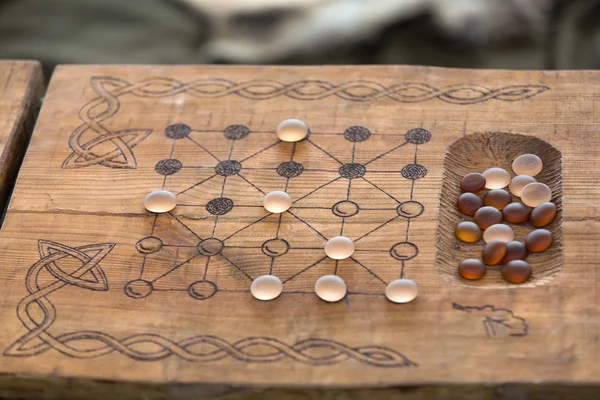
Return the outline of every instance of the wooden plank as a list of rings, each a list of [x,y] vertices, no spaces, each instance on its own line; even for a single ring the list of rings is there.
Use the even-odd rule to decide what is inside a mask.
[[[60,387],[67,380],[90,388],[97,382],[118,382],[123,393],[135,384],[162,393],[188,387],[211,389],[231,386],[378,387],[437,384],[496,385],[507,383],[597,384],[600,376],[598,334],[599,180],[600,138],[595,114],[600,76],[597,72],[536,72],[456,70],[420,67],[350,67],[61,66],[54,75],[0,235],[1,298],[0,307],[3,388],[26,390],[17,376],[28,376],[34,387]],[[468,285],[447,278],[447,271],[436,261],[437,237],[441,183],[446,150],[458,140],[477,131],[536,136],[562,153],[562,246],[555,255],[560,268],[531,287]],[[325,304],[312,293],[316,278],[335,272],[348,283],[349,297],[340,303]],[[271,272],[284,280],[284,293],[271,303],[253,300],[248,289],[253,278]],[[402,305],[389,303],[383,295],[386,283],[400,277],[416,280],[421,294],[414,302]],[[308,140],[295,144],[277,142],[274,129],[281,120],[292,117],[304,119],[312,129]],[[171,214],[155,216],[142,208],[145,194],[162,187],[177,194],[178,205]],[[337,262],[325,258],[322,249],[325,239],[339,234],[343,233],[357,242],[354,259]],[[261,209],[263,192],[286,189],[297,202],[280,218]],[[262,249],[268,240],[270,256]],[[86,397],[100,396],[89,389]]]
[[[34,61],[6,61],[0,61],[0,209],[4,210],[11,191],[29,139],[44,89],[44,85],[41,67],[39,63]]]

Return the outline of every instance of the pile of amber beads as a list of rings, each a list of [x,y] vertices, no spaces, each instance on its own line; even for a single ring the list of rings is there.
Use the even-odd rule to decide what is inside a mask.
[[[504,279],[511,283],[524,283],[531,277],[532,269],[526,260],[529,253],[540,253],[552,246],[552,232],[543,228],[554,220],[558,208],[551,201],[552,193],[549,187],[535,178],[543,169],[542,159],[532,154],[523,154],[512,162],[513,176],[505,169],[494,167],[488,169],[482,173],[470,173],[464,176],[461,183],[462,194],[458,197],[457,208],[462,214],[472,218],[466,218],[456,226],[456,238],[467,243],[485,242],[480,259],[466,259],[459,263],[458,272],[461,277],[468,280],[478,280],[485,276],[489,266],[502,265],[501,272]],[[535,228],[522,240],[515,239],[514,231],[509,224],[529,224]]]

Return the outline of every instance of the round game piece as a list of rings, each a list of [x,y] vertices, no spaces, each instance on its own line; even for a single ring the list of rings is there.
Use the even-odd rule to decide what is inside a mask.
[[[501,262],[506,254],[507,250],[507,246],[506,242],[499,240],[495,240],[486,244],[483,249],[482,254],[482,261],[487,265],[495,265]]]
[[[505,170],[501,168],[490,168],[483,172],[486,179],[485,187],[488,189],[501,189],[509,185],[511,179],[509,173]]]
[[[526,246],[522,242],[516,241],[511,241],[507,243],[507,250],[505,255],[502,260],[502,264],[506,264],[511,261],[516,260],[525,260],[528,254]]]
[[[509,185],[509,189],[511,193],[518,197],[521,197],[521,194],[524,187],[530,183],[536,182],[536,179],[531,176],[525,175],[520,175],[513,177]]]
[[[393,281],[388,284],[385,290],[385,295],[388,300],[395,303],[407,303],[413,300],[417,297],[418,293],[418,287],[416,283],[412,280],[406,279],[398,279]]]
[[[283,289],[283,285],[281,281],[278,277],[271,275],[262,275],[253,280],[250,289],[251,293],[256,299],[265,301],[272,300],[276,298],[281,294]]]
[[[168,191],[164,190],[155,190],[147,195],[144,201],[144,205],[147,210],[154,213],[162,213],[170,211],[176,207],[176,196],[172,193]]]
[[[515,159],[512,164],[512,168],[514,172],[518,175],[528,175],[532,177],[537,175],[541,172],[543,167],[543,163],[541,159],[537,156],[533,154],[523,154]]]
[[[532,210],[530,219],[533,226],[538,227],[542,227],[547,225],[554,220],[557,212],[557,209],[555,204],[551,202],[544,202],[539,205]]]
[[[456,228],[455,233],[456,237],[460,240],[468,243],[472,243],[476,242],[480,240],[482,236],[482,232],[478,225],[472,222],[468,221],[463,221],[458,224]]]
[[[485,206],[476,211],[474,215],[474,221],[480,228],[485,230],[492,225],[502,223],[503,217],[502,212],[495,208],[490,206]]]
[[[501,272],[504,279],[509,282],[514,283],[523,283],[527,281],[530,277],[532,272],[530,265],[526,261],[520,260],[513,260],[508,263],[502,267]]]
[[[534,253],[539,253],[544,251],[550,247],[552,243],[552,235],[550,231],[545,229],[536,229],[527,235],[525,243],[528,250]]]
[[[469,216],[473,216],[477,210],[483,206],[483,202],[481,198],[473,193],[467,192],[460,195],[457,202],[457,207],[460,212]]]
[[[499,210],[503,210],[512,200],[510,193],[503,189],[494,189],[489,191],[484,195],[483,200],[484,205],[493,207]]]
[[[458,271],[459,275],[465,279],[470,280],[478,280],[482,278],[486,275],[487,269],[486,265],[480,260],[476,259],[467,259],[460,262],[458,267]]]
[[[286,211],[290,208],[292,204],[292,200],[290,196],[286,193],[281,191],[273,191],[266,194],[263,200],[263,205],[266,210],[270,212],[275,214],[282,213]]]
[[[483,174],[477,173],[469,173],[463,177],[461,184],[461,188],[463,192],[468,192],[475,193],[479,192],[485,188],[486,182],[486,178]]]
[[[355,246],[352,240],[344,236],[337,236],[328,240],[324,247],[325,252],[327,256],[333,259],[340,260],[345,259],[349,257],[353,254],[355,250]]]
[[[309,131],[308,126],[303,121],[296,119],[286,119],[279,124],[276,130],[278,138],[283,141],[288,142],[297,142],[302,140],[308,135]]]
[[[506,206],[503,211],[503,217],[506,222],[515,223],[521,223],[529,220],[531,212],[531,208],[519,202],[515,202]]]
[[[346,296],[347,292],[347,288],[344,280],[339,277],[335,275],[326,275],[321,277],[316,281],[315,286],[315,292],[318,297],[323,300],[329,302],[337,302],[341,300]]]
[[[542,183],[538,182],[534,182],[529,184],[524,187],[521,194],[521,198],[522,202],[531,207],[536,207],[542,203],[550,201],[552,196],[551,189],[546,185]]]
[[[498,240],[506,242],[514,241],[514,232],[510,226],[503,224],[495,224],[486,229],[483,234],[483,238],[486,243],[490,243],[491,241]]]

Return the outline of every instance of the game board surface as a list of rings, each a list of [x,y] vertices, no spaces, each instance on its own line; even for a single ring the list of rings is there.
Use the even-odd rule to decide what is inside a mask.
[[[495,72],[396,67],[132,67],[63,66],[54,74],[0,235],[1,295],[0,302],[2,373],[156,384],[195,383],[277,386],[365,387],[430,383],[585,382],[598,380],[597,260],[599,169],[594,161],[600,153],[595,116],[598,73]],[[534,135],[562,153],[562,165],[556,166],[562,186],[562,231],[552,272],[532,288],[501,285],[466,286],[440,266],[437,235],[442,181],[446,151],[456,141],[476,132],[501,132]],[[316,298],[313,288],[316,278],[335,273],[348,282],[347,300],[330,305]],[[248,293],[253,278],[270,272],[284,281],[284,293],[275,301],[259,302]],[[383,295],[387,283],[402,276],[418,283],[421,295],[409,304],[391,304]],[[310,138],[294,144],[278,141],[274,131],[280,120],[299,117],[310,125]],[[155,215],[143,209],[144,195],[160,187],[177,194],[178,206],[170,213]],[[341,233],[356,241],[354,257],[339,262],[324,257],[324,241]],[[262,196],[272,190],[286,190],[295,201],[289,212],[273,216],[262,207]]]

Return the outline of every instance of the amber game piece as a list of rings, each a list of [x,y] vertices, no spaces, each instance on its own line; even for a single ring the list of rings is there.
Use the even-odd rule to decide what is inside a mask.
[[[507,250],[505,255],[502,260],[502,264],[506,264],[511,261],[518,260],[525,260],[528,254],[526,246],[522,242],[516,241],[511,241],[506,244]]]
[[[484,277],[487,271],[487,267],[481,260],[475,259],[466,259],[459,263],[458,271],[460,276],[468,280],[476,280],[480,279]]]
[[[503,219],[502,212],[495,208],[490,206],[485,206],[476,211],[474,215],[474,220],[477,225],[482,229],[486,229],[492,225],[501,223]]]
[[[507,251],[507,246],[506,242],[499,240],[495,240],[486,244],[483,249],[482,254],[482,258],[483,262],[487,265],[495,265],[501,262],[505,255]]]
[[[461,184],[461,188],[463,192],[468,192],[475,193],[479,192],[485,188],[486,184],[486,178],[483,174],[479,173],[469,173],[463,177]]]
[[[523,283],[527,281],[530,277],[532,273],[531,267],[526,261],[520,260],[513,260],[508,263],[502,267],[501,271],[503,278],[509,282],[514,283]]]
[[[484,195],[483,200],[484,205],[493,207],[499,210],[503,210],[512,200],[510,193],[503,189],[494,189],[489,191]]]
[[[521,223],[526,221],[530,219],[531,212],[531,208],[519,202],[515,202],[506,206],[503,210],[503,217],[506,222],[515,223]]]
[[[465,242],[469,243],[473,243],[479,241],[482,236],[482,232],[478,225],[472,222],[468,221],[463,221],[458,224],[456,228],[455,234],[458,239]]]
[[[457,202],[457,207],[460,212],[469,216],[473,216],[477,210],[483,206],[483,202],[481,198],[477,195],[471,192],[467,192],[460,195]]]
[[[530,219],[533,226],[538,227],[542,227],[547,225],[554,220],[557,213],[557,209],[555,204],[551,202],[544,202],[533,209]]]
[[[546,229],[536,229],[528,234],[525,243],[529,251],[536,253],[543,252],[551,246],[552,242],[552,235],[550,231]]]

